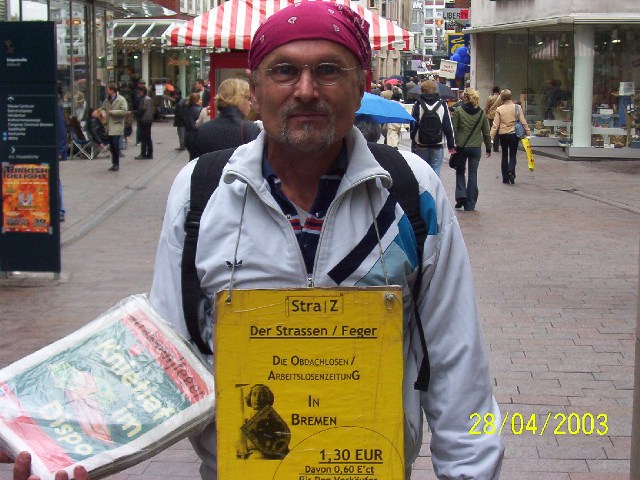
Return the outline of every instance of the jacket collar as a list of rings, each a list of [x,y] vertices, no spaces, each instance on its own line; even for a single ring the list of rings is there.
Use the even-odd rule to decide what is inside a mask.
[[[221,117],[234,117],[239,118],[241,121],[243,118],[242,112],[236,107],[225,107],[218,110]]]
[[[380,187],[389,187],[391,183],[390,175],[376,161],[368,147],[365,139],[357,128],[353,127],[345,139],[345,144],[348,164],[338,194],[364,181],[371,180],[377,180],[376,185]],[[263,188],[268,188],[263,173],[263,153],[265,146],[266,134],[263,130],[253,142],[239,146],[231,157],[222,177],[225,183],[233,183],[236,179],[248,183],[257,191]]]
[[[438,93],[428,94],[423,94],[425,93],[421,94],[420,95],[420,99],[422,99],[426,104],[430,105],[434,104],[441,99]]]
[[[474,115],[480,111],[480,107],[478,106],[474,107],[469,103],[463,103],[462,108],[464,111],[470,115]]]

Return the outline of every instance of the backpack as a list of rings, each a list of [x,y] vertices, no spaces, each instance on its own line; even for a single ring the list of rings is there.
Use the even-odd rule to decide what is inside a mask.
[[[418,124],[416,140],[419,145],[428,146],[442,145],[443,130],[442,123],[438,110],[442,104],[438,100],[431,109],[422,99],[419,99],[420,117]]]
[[[198,306],[203,295],[196,269],[195,261],[201,215],[211,196],[219,184],[223,170],[236,148],[231,148],[204,154],[199,157],[192,173],[190,192],[190,205],[185,222],[185,238],[181,266],[182,304],[186,325],[192,341],[203,354],[212,355],[209,346],[202,340],[198,318]],[[414,304],[417,305],[417,296],[420,289],[423,247],[428,233],[428,226],[420,214],[418,182],[403,156],[394,148],[370,142],[368,147],[380,165],[391,174],[393,184],[388,190],[402,208],[409,219],[416,237],[418,260],[418,273],[414,289]],[[415,314],[423,355],[423,361],[420,367],[417,380],[414,385],[415,390],[427,391],[430,375],[429,361],[424,331],[417,308]]]

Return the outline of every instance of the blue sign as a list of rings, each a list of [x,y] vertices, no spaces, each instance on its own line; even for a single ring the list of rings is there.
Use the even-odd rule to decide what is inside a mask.
[[[469,47],[470,43],[470,34],[447,33],[447,52],[449,57],[454,54],[458,48],[465,46]]]

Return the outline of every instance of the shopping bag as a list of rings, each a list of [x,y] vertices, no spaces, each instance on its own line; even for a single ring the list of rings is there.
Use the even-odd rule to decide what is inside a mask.
[[[535,161],[533,152],[531,148],[529,138],[525,137],[521,139],[522,144],[527,156],[529,170],[533,172],[535,169]]]

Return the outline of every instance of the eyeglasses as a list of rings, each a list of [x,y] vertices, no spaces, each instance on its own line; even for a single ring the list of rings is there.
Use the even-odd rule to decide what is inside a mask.
[[[291,86],[298,82],[304,68],[308,67],[313,78],[318,84],[326,86],[335,85],[348,71],[357,69],[358,67],[345,68],[333,63],[321,63],[317,65],[303,65],[299,67],[291,64],[283,63],[274,66],[265,70],[266,74],[277,84],[285,86]]]

